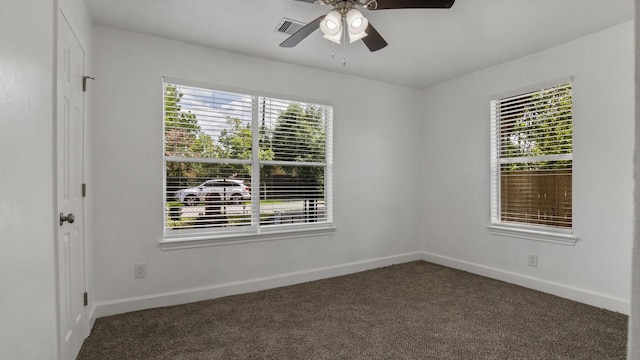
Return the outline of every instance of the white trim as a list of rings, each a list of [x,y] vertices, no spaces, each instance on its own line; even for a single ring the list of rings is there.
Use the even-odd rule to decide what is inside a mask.
[[[292,161],[272,161],[258,160],[261,165],[292,166]],[[326,166],[326,162],[307,162],[295,161],[293,164],[295,166],[309,166],[322,167]]]
[[[414,261],[423,260],[422,252],[414,252],[331,266],[248,280],[188,289],[163,293],[97,302],[95,311],[96,317],[101,317],[159,307],[183,304],[269,289],[297,284],[355,273],[359,272],[392,265]]]
[[[630,312],[630,301],[628,300],[597,292],[569,285],[547,280],[487,266],[449,257],[427,252],[423,252],[423,260],[436,264],[445,266],[498,280],[554,295],[578,302],[628,315]]]
[[[334,145],[333,136],[334,110],[334,106],[324,107],[325,117],[330,117],[332,121],[326,122],[325,137],[326,144],[325,145],[325,160],[326,164],[325,177],[325,212],[326,210],[325,218],[327,222],[333,223],[334,220],[333,215],[334,200],[333,183],[333,174],[334,170],[333,163],[333,149]]]
[[[87,336],[89,336],[91,331],[93,328],[95,324],[97,318],[96,311],[97,308],[95,302],[94,302],[90,304],[90,307],[88,311],[88,317],[87,315],[88,323]]]
[[[508,158],[497,158],[498,164],[507,164],[535,162],[546,161],[551,161],[572,160],[573,157],[572,154],[557,154],[555,155],[529,156],[523,156]]]
[[[512,225],[512,222],[502,223],[502,174],[501,165],[542,161],[550,161],[573,160],[573,152],[560,154],[533,156],[525,156],[505,157],[501,156],[503,148],[501,144],[505,137],[501,135],[502,115],[501,100],[510,99],[535,92],[542,92],[554,88],[573,89],[573,76],[565,78],[541,83],[510,91],[495,96],[489,101],[490,109],[490,208],[491,224],[488,228],[492,234],[563,244],[574,245],[578,238],[571,233],[571,229],[567,232],[550,226],[546,227],[528,224],[524,222],[517,226]]]
[[[182,157],[164,156],[164,162],[181,162],[205,163],[222,164],[235,164],[250,165],[252,164],[252,160],[231,159],[227,158],[208,158],[186,157]]]
[[[580,239],[570,231],[564,231],[558,230],[556,233],[549,228],[540,227],[540,229],[533,227],[517,226],[513,226],[497,223],[495,223],[488,226],[487,227],[490,233],[497,235],[546,242],[572,246]]]
[[[219,233],[215,236],[211,234],[195,237],[185,237],[165,239],[159,242],[159,246],[161,250],[171,250],[215,246],[230,245],[257,242],[278,240],[307,237],[333,235],[336,229],[332,224],[325,224],[316,226],[305,224],[298,227],[291,225],[292,229],[282,229],[270,231],[261,230],[261,232],[244,233],[232,235],[231,233]]]

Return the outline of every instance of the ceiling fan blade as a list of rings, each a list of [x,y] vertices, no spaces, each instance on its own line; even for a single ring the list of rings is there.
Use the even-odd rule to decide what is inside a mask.
[[[375,28],[369,22],[367,29],[364,31],[367,33],[367,37],[362,38],[362,40],[372,53],[373,52],[379,50],[387,46],[388,44]]]
[[[295,0],[298,1],[312,3],[316,2],[314,1],[316,0]]]
[[[284,41],[278,46],[283,47],[293,47],[295,46],[307,37],[312,33],[319,28],[321,22],[326,15],[322,15],[309,23],[296,32]]]
[[[445,8],[447,9],[452,7],[455,1],[456,0],[376,0],[369,5],[368,9],[371,10],[397,9],[418,8]]]

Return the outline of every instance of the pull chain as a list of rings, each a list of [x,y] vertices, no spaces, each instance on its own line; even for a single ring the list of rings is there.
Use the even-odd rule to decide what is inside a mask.
[[[346,52],[347,47],[346,46],[347,36],[346,31],[347,33],[346,26],[345,26],[343,30],[343,51],[344,55],[342,63],[343,67],[346,67],[347,62],[346,61]]]
[[[347,32],[345,27],[343,30],[342,37],[343,43],[342,41],[343,47],[343,53],[344,55],[342,60],[342,64],[345,68],[347,64],[346,55],[347,49],[346,45],[347,37]],[[331,53],[331,58],[335,60],[336,52],[336,48],[335,43],[332,42]]]

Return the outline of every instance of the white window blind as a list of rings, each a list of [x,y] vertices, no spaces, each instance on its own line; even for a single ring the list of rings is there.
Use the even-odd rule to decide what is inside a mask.
[[[332,108],[327,106],[217,90],[164,82],[164,157],[166,174],[165,185],[165,239],[214,237],[242,233],[259,233],[270,229],[309,228],[331,222],[331,134]]]
[[[491,159],[492,172],[491,185],[492,209],[492,223],[519,224],[557,229],[570,229],[572,225],[572,86],[570,82],[534,91],[503,98],[491,101]]]
[[[274,225],[287,223],[323,221],[326,217],[326,202],[323,195],[326,181],[327,161],[326,119],[332,119],[332,112],[329,107],[309,104],[304,105],[286,100],[259,97],[260,111],[260,191],[261,203],[269,204],[274,212],[274,216],[261,221],[262,224]]]

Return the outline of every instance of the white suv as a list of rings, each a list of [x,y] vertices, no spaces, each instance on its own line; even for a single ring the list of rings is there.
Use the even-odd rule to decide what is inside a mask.
[[[250,188],[245,185],[242,180],[226,179],[212,179],[214,180],[209,180],[195,187],[179,190],[175,194],[175,198],[186,205],[191,206],[205,202],[207,195],[216,193],[221,201],[237,204],[241,202],[250,200]]]

